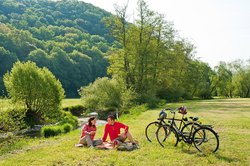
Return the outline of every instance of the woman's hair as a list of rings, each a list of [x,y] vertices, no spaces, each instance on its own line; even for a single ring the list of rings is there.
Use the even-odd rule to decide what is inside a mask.
[[[88,121],[88,126],[93,126],[91,122],[91,121],[95,119],[95,117],[90,117]]]

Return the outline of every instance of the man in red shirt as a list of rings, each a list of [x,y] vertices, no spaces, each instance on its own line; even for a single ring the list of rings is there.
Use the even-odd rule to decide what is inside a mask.
[[[116,122],[114,116],[110,115],[109,117],[108,115],[107,122],[108,122],[105,126],[103,138],[102,137],[103,142],[105,142],[107,138],[108,134],[110,138],[110,141],[116,145],[117,144],[119,144],[125,141],[127,137],[133,144],[136,144],[136,142],[133,138],[129,131],[128,132],[129,127],[128,126],[123,124],[119,122]],[[123,128],[124,130],[124,132],[122,133],[120,133],[120,129]]]

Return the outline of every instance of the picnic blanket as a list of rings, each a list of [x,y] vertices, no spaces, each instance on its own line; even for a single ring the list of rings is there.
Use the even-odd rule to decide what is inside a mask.
[[[114,145],[113,144],[108,142],[104,142],[103,144],[95,146],[95,148],[102,149],[107,149],[108,150],[115,149]]]
[[[116,146],[114,146],[114,144],[108,142],[104,142],[103,144],[95,146],[95,149],[109,150],[116,149],[120,151],[132,151],[140,148],[139,147],[137,144],[133,144],[130,142],[125,142],[120,144]],[[85,145],[80,144],[78,144],[74,146],[78,147],[82,147]]]

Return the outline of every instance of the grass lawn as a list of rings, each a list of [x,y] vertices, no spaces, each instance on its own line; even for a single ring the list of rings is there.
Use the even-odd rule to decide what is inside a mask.
[[[0,165],[24,165],[80,165],[84,166],[91,165],[127,165],[146,166],[181,165],[219,165],[217,166],[226,165],[249,165],[250,161],[250,147],[249,143],[250,133],[250,99],[216,99],[214,100],[192,101],[170,104],[167,106],[173,108],[183,105],[187,106],[188,110],[187,116],[199,116],[203,123],[214,125],[214,129],[219,133],[220,147],[216,153],[206,156],[201,154],[192,146],[188,151],[188,146],[184,144],[181,144],[177,147],[170,146],[164,149],[157,142],[149,143],[144,135],[144,131],[147,124],[156,119],[160,110],[161,109],[151,110],[144,112],[138,116],[132,116],[129,118],[124,118],[120,121],[129,125],[131,132],[140,143],[140,149],[130,152],[124,152],[113,150],[100,150],[74,147],[74,145],[78,140],[80,134],[80,130],[73,131],[67,134],[48,139],[40,138],[25,140],[29,141],[18,150],[14,150],[8,153],[3,153],[0,157]],[[96,138],[100,138],[103,133],[103,126],[99,126]]]
[[[77,98],[73,99],[63,99],[62,102],[62,107],[66,107],[78,105],[82,105],[81,100],[82,99],[78,99]]]
[[[78,105],[82,105],[81,100],[82,99],[73,98],[75,99],[63,99],[62,102],[62,107],[68,107]],[[0,112],[3,111],[7,110],[8,109],[12,109],[14,108],[12,103],[10,103],[10,100],[6,99],[1,99],[0,97]]]

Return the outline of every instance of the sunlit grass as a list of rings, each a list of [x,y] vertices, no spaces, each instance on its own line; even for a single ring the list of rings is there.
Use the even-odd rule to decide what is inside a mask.
[[[82,99],[63,99],[62,102],[62,107],[66,107],[78,105],[82,105],[81,100]],[[11,104],[9,99],[1,99],[0,97],[0,113],[1,111],[5,111],[5,110],[14,108],[14,106],[12,103]]]
[[[186,144],[180,143],[177,147],[169,146],[163,149],[157,142],[149,143],[145,138],[144,130],[148,123],[156,119],[161,108],[144,112],[138,116],[134,117],[122,118],[122,122],[129,125],[131,133],[140,142],[140,149],[130,152],[122,152],[114,150],[100,150],[84,148],[77,148],[73,146],[79,140],[80,130],[76,130],[70,133],[52,138],[46,139],[40,139],[38,138],[30,140],[28,144],[21,149],[14,151],[14,150],[9,153],[5,153],[0,156],[0,165],[31,165],[116,165],[134,165],[138,166],[157,165],[241,165],[249,165],[250,161],[250,148],[249,144],[250,132],[250,99],[215,99],[217,100],[194,101],[190,101],[179,103],[170,104],[166,107],[170,107],[174,108],[185,104],[189,110],[187,116],[198,116],[204,123],[214,125],[214,129],[219,133],[220,147],[218,151],[214,154],[208,155],[204,155],[198,152],[193,146],[190,149]],[[103,126],[99,126],[96,138],[102,137],[103,131]]]
[[[82,105],[81,100],[82,99],[63,99],[62,103],[62,107],[66,107],[78,105]]]

